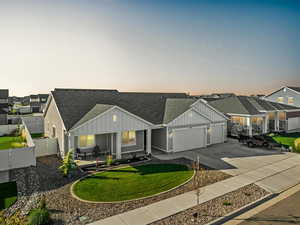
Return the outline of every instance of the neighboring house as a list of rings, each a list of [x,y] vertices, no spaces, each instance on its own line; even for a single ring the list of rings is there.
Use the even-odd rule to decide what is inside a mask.
[[[228,130],[229,134],[235,136],[239,134],[249,135],[250,136],[258,134],[267,133],[273,131],[284,131],[296,129],[300,128],[300,108],[293,106],[272,102],[260,99],[256,97],[240,96],[233,96],[235,97],[226,98],[209,102],[210,105],[222,112],[230,117],[230,121],[228,126]]]
[[[49,95],[47,94],[38,94],[36,95],[32,95],[23,97],[22,100],[22,105],[17,104],[14,108],[18,111],[16,112],[22,114],[31,113],[42,113],[45,106]]]
[[[8,101],[9,91],[8,89],[1,89],[0,92],[0,125],[6,125],[8,123],[7,116],[9,109]]]
[[[156,148],[168,152],[182,151],[197,148],[205,147],[211,144],[224,142],[226,139],[227,123],[227,119],[224,115],[213,108],[200,99],[193,98],[183,93],[147,93],[119,92],[115,90],[64,89],[55,89],[50,95],[44,112],[45,124],[45,135],[51,137],[57,138],[60,150],[60,154],[63,158],[69,149],[78,149],[85,150],[97,146],[101,149],[108,149],[113,156],[118,159],[128,156],[128,155],[141,153],[145,154],[150,153],[152,148]]]
[[[284,104],[291,105],[295,106],[300,107],[300,87],[298,87],[284,86],[278,90],[266,96],[265,95],[265,99],[273,102],[276,102]]]

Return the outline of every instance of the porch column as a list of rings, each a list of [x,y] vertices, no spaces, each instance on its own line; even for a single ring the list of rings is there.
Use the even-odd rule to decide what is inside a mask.
[[[121,132],[117,132],[116,135],[116,159],[121,159]]]
[[[276,112],[275,115],[275,131],[279,131],[279,112]]]
[[[248,125],[249,129],[249,135],[251,138],[253,134],[252,131],[252,118],[250,117],[246,118],[249,120],[249,127]]]
[[[150,154],[151,152],[151,129],[147,129],[146,136],[147,134],[146,141],[147,139],[146,143],[147,147],[146,145],[146,150],[147,154]]]
[[[264,128],[263,132],[266,133],[268,133],[268,126],[269,118],[267,114],[264,118]]]
[[[73,160],[75,157],[75,149],[73,148],[75,147],[74,143],[75,145],[74,140],[75,140],[74,136],[69,133],[68,134],[68,147],[67,151],[72,150],[73,150]]]
[[[110,136],[110,140],[111,142],[110,147],[111,155],[113,153],[114,145],[114,133],[111,133]]]

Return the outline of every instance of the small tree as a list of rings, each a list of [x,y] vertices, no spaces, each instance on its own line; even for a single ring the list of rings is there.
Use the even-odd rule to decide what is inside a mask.
[[[193,179],[193,186],[196,192],[197,201],[197,205],[201,204],[200,203],[200,196],[202,193],[201,186],[202,188],[203,182],[206,176],[206,172],[205,169],[200,166],[200,160],[199,156],[197,156],[197,160],[192,163],[192,168],[194,169],[195,173]],[[194,216],[197,220],[198,214],[198,213],[195,213]]]
[[[70,172],[76,168],[76,165],[73,159],[73,150],[70,150],[67,154],[63,161],[63,166],[62,164],[59,168],[62,172],[64,176],[69,176]]]

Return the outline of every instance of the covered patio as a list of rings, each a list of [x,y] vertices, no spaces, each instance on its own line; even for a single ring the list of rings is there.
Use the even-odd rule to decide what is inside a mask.
[[[241,115],[237,116],[232,116],[231,119],[231,125],[229,126],[230,132],[234,137],[234,135],[236,136],[241,134],[243,135],[250,136],[262,134],[268,132],[268,126],[267,128],[268,122],[267,117],[264,115],[256,115],[252,116],[248,115],[242,116],[244,115]]]

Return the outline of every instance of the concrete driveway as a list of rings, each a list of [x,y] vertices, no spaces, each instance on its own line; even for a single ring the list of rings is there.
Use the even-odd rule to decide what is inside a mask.
[[[250,148],[245,145],[241,144],[235,139],[228,139],[227,143],[218,144],[210,146],[207,148],[198,149],[187,151],[182,152],[165,154],[159,151],[154,151],[154,156],[160,159],[168,160],[182,157],[187,158],[191,160],[196,160],[198,155],[202,164],[214,169],[223,170],[231,175],[237,175],[283,160],[294,156],[298,154],[286,152],[282,153],[276,150],[268,150],[257,148]]]
[[[199,155],[200,163],[209,167],[220,170],[233,176],[244,175],[254,179],[255,183],[269,191],[276,193],[283,191],[292,186],[300,182],[297,175],[300,174],[300,154],[285,152],[284,153],[274,150],[268,150],[256,148],[248,148],[247,146],[240,144],[236,139],[229,139],[227,143],[213,145],[207,148],[175,153],[166,154],[158,151],[154,151],[154,156],[163,160],[168,160],[182,157],[194,160],[196,160]]]

